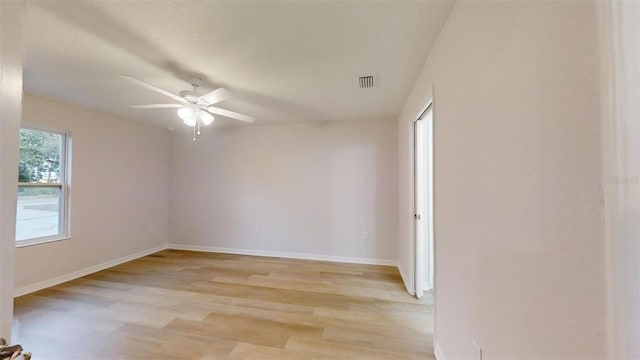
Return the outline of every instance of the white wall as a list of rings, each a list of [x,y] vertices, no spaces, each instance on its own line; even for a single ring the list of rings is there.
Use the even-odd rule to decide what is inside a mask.
[[[394,263],[396,258],[397,200],[397,126],[392,120],[360,121],[292,124],[235,128],[207,128],[197,142],[193,142],[189,133],[177,130],[172,137],[172,181],[170,215],[171,238],[174,243],[190,246],[272,253],[362,261],[389,260]],[[369,232],[369,241],[362,240],[362,232]],[[260,227],[260,234],[256,234],[256,227]]]
[[[170,139],[168,131],[119,119],[56,101],[25,93],[23,121],[65,130],[72,131],[71,239],[16,249],[16,287],[20,289],[43,281],[107,262],[168,243],[168,211]]]
[[[12,291],[14,283],[15,226],[16,188],[16,177],[18,166],[18,137],[22,106],[22,25],[24,17],[24,4],[17,2],[8,2],[0,1],[0,170],[0,235],[0,337],[11,340],[11,323],[13,315],[13,300]]]
[[[606,358],[605,337],[604,225],[600,139],[598,54],[595,2],[457,2],[409,96],[399,121],[399,222],[399,257],[405,267],[410,266],[413,252],[409,233],[412,215],[410,174],[411,122],[428,99],[434,94],[436,303],[436,344],[441,356],[450,359],[473,357],[472,338],[482,347],[484,359],[501,358]]]
[[[599,23],[602,61],[603,103],[603,159],[607,234],[606,241],[608,266],[607,270],[610,358],[640,358],[640,275],[640,102],[640,7],[640,2],[607,1],[599,3]]]

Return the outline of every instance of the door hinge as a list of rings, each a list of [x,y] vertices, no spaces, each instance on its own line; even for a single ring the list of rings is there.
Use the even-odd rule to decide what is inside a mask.
[[[421,218],[421,215],[419,214],[414,214],[414,218],[418,220],[422,219]]]

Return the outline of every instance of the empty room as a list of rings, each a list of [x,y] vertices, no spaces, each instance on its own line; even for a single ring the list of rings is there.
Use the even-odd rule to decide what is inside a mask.
[[[640,3],[611,1],[26,1],[0,1],[0,359],[599,359],[640,358],[640,105]]]

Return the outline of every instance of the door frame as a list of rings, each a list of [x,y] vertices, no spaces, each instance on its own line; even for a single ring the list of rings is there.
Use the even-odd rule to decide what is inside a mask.
[[[425,281],[424,274],[425,258],[424,260],[425,247],[433,243],[433,145],[429,145],[429,139],[433,140],[433,99],[430,99],[422,110],[413,122],[413,184],[414,234],[414,289],[416,298],[421,298],[424,293],[424,287]],[[419,184],[418,163],[425,160],[419,154],[419,149],[424,142],[424,135],[427,135],[427,145],[431,147],[427,153],[429,166],[424,170],[425,174],[421,174],[429,181],[425,190]],[[429,250],[429,264],[430,268],[428,280],[431,288],[434,288],[434,248]],[[429,191],[429,195],[427,204],[419,204],[423,196],[423,190]],[[427,234],[423,234],[423,221],[428,221]],[[426,123],[421,121],[431,114],[431,121]],[[421,126],[425,126],[422,131],[418,131]]]

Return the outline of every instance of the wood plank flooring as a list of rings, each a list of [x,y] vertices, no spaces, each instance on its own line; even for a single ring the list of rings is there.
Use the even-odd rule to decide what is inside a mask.
[[[433,359],[432,339],[433,313],[430,299],[416,300],[406,292],[397,269],[393,267],[349,264],[277,258],[167,250],[16,299],[14,341],[33,353],[35,359],[291,359]]]

